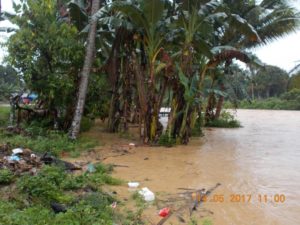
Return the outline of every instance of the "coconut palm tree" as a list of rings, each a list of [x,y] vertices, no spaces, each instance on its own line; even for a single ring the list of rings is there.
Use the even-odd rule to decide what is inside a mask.
[[[77,102],[73,119],[71,127],[69,133],[69,137],[72,139],[76,139],[79,133],[81,121],[83,114],[87,92],[89,75],[91,70],[95,53],[95,44],[97,25],[97,19],[93,18],[92,18],[90,22],[90,27],[88,37],[87,39],[86,52],[84,63],[81,73],[78,93]],[[94,15],[99,10],[100,4],[100,0],[93,0],[92,2],[92,6],[91,15]]]
[[[238,24],[243,25],[244,24],[244,19],[249,22],[258,35],[259,39],[258,41],[254,41],[255,37],[241,38],[238,34],[242,34],[240,29],[231,29],[223,30],[223,35],[218,36],[218,42],[222,45],[229,45],[242,50],[246,50],[260,45],[264,45],[271,41],[279,38],[296,30],[299,24],[299,13],[293,8],[286,3],[286,1],[271,1],[265,0],[258,4],[254,1],[240,1],[224,0],[224,6],[231,12],[233,16],[229,22],[232,24]],[[219,99],[215,102],[215,106],[207,105],[207,114],[206,118],[216,118],[217,120],[223,105],[224,95],[219,95]],[[218,84],[221,90],[225,88],[222,82]],[[212,111],[216,106],[216,113],[211,117]],[[212,94],[211,97],[215,97]],[[245,18],[241,19],[241,17]]]

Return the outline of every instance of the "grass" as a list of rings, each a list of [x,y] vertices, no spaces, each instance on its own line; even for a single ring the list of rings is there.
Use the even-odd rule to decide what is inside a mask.
[[[3,126],[7,125],[8,123],[10,111],[10,107],[8,106],[0,106],[0,127]]]
[[[69,139],[66,133],[60,131],[52,130],[47,127],[48,121],[45,120],[41,121],[33,121],[29,124],[22,124],[21,126],[24,131],[24,134],[17,135],[12,133],[6,132],[4,128],[8,123],[10,108],[5,106],[0,106],[0,145],[9,143],[12,148],[19,147],[28,148],[38,153],[43,153],[48,152],[55,156],[57,156],[63,152],[69,152],[72,157],[78,157],[83,150],[87,150],[99,145],[99,141],[85,137],[82,137],[75,141]],[[84,130],[88,130],[92,124],[89,120],[84,119],[83,124]]]
[[[15,184],[11,185],[9,189],[0,189],[2,195],[9,196],[9,200],[0,199],[0,224],[8,224],[15,225],[19,224],[26,225],[51,225],[75,225],[79,224],[86,225],[94,224],[105,225],[113,224],[113,222],[120,223],[119,219],[123,216],[117,214],[110,206],[116,199],[110,195],[103,192],[101,188],[104,184],[116,185],[122,183],[121,181],[111,177],[110,174],[112,167],[101,164],[96,164],[94,173],[85,172],[79,175],[75,175],[65,172],[62,168],[51,166],[45,166],[34,176],[28,174],[24,176],[17,178]],[[65,213],[61,213],[55,214],[50,205],[54,202],[68,209]]]
[[[98,145],[98,141],[86,138],[80,138],[75,141],[70,140],[66,134],[61,132],[55,131],[51,131],[44,135],[30,136],[18,135],[10,134],[0,129],[0,144],[4,144],[8,143],[13,148],[17,147],[28,148],[35,152],[40,153],[50,152],[53,155],[57,156],[63,152],[77,152],[72,155],[75,156],[79,156],[81,151],[92,148]]]
[[[4,185],[9,184],[13,181],[14,176],[12,172],[10,170],[6,169],[0,169],[0,184]]]
[[[126,211],[114,210],[111,206],[112,202],[119,201],[115,197],[101,190],[103,185],[118,185],[123,184],[123,181],[113,178],[110,174],[113,168],[111,165],[96,164],[94,173],[86,172],[76,175],[65,172],[62,168],[55,166],[43,166],[41,170],[35,175],[25,174],[18,176],[6,169],[0,169],[0,224],[19,225],[17,224],[28,225],[88,225],[92,224],[99,225],[111,225],[115,224],[132,225],[140,225],[145,224],[142,220],[142,216],[143,208],[142,204],[137,204],[137,210]],[[29,124],[22,124],[23,133],[17,135],[6,131],[5,127],[9,117],[9,107],[0,107],[0,144],[9,144],[10,148],[19,147],[28,148],[38,153],[48,152],[55,156],[59,156],[64,152],[69,152],[70,157],[78,157],[82,151],[92,148],[97,145],[99,145],[98,141],[83,136],[76,141],[69,140],[67,134],[47,128],[47,121],[33,121]],[[52,203],[63,205],[67,210],[65,213],[60,213],[56,214],[51,208]],[[88,130],[92,124],[92,120],[83,120],[83,130]],[[121,207],[122,203],[117,206]]]

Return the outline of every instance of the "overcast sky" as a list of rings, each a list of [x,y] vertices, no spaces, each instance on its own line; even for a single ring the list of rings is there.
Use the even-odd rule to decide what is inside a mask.
[[[278,66],[288,71],[292,69],[295,65],[300,63],[300,29],[298,31],[287,36],[272,42],[267,45],[253,50],[253,51],[264,63]],[[12,5],[12,0],[2,0],[2,11],[8,11],[13,12]],[[300,10],[300,0],[291,0],[295,6]],[[1,63],[4,53],[5,55],[5,50],[1,46],[0,53],[0,61]],[[0,27],[7,26],[11,25],[5,21],[0,21]],[[0,33],[0,42],[6,41],[5,35]]]

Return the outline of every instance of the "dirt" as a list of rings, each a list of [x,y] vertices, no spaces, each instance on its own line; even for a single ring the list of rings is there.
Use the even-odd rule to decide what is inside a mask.
[[[240,110],[237,115],[244,127],[237,129],[206,129],[204,138],[193,138],[188,146],[177,146],[172,148],[143,146],[137,141],[136,136],[129,138],[122,138],[117,135],[104,133],[97,125],[85,135],[95,138],[103,144],[89,152],[83,153],[78,159],[68,159],[74,162],[102,162],[116,165],[113,176],[126,181],[137,181],[141,184],[138,190],[142,187],[147,187],[156,194],[156,201],[148,206],[142,215],[147,224],[157,224],[162,219],[157,215],[160,208],[169,207],[174,211],[184,204],[190,196],[185,193],[203,189],[207,190],[219,183],[219,187],[215,189],[208,199],[199,206],[197,211],[193,212],[192,217],[200,220],[209,219],[216,225],[255,225],[259,224],[270,225],[281,225],[285,224],[296,225],[300,219],[298,200],[300,196],[299,177],[299,155],[297,150],[300,145],[296,132],[299,128],[300,117],[298,112],[287,112],[262,111]],[[179,212],[174,214],[165,224],[187,224],[190,218],[190,207],[186,207]],[[132,205],[132,201],[128,201],[133,192],[125,184],[114,188],[120,198],[125,204]],[[274,195],[284,195],[287,199],[283,202],[274,202]],[[265,203],[263,196],[268,195]],[[134,143],[135,147],[128,144]],[[181,196],[184,191],[185,196]]]

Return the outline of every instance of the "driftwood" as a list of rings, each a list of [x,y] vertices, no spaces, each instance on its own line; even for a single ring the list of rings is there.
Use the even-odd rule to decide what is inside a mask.
[[[169,214],[165,217],[160,220],[157,224],[158,225],[163,225],[172,215],[177,214],[181,211],[187,208],[188,208],[190,212],[190,216],[191,216],[193,211],[197,210],[198,206],[205,201],[204,199],[208,197],[217,187],[221,185],[220,183],[217,183],[215,186],[209,189],[205,192],[205,189],[199,189],[194,191],[190,191],[194,189],[184,189],[186,190],[190,190],[186,192],[180,194],[190,195],[195,194],[195,199],[192,198],[194,197],[191,197],[188,203],[181,206],[177,209],[173,210],[171,209]],[[177,215],[177,218],[182,222],[186,221],[181,217],[182,216]],[[174,199],[172,198],[171,200],[173,201]],[[181,188],[179,189],[183,189],[185,188]],[[192,204],[191,202],[192,200]]]
[[[200,204],[204,202],[204,199],[208,197],[217,187],[221,185],[222,184],[218,183],[216,185],[205,192],[204,193],[205,189],[198,190],[196,193],[194,201],[191,205],[189,209],[190,209],[190,216],[191,216],[193,211],[197,210],[197,208]]]

